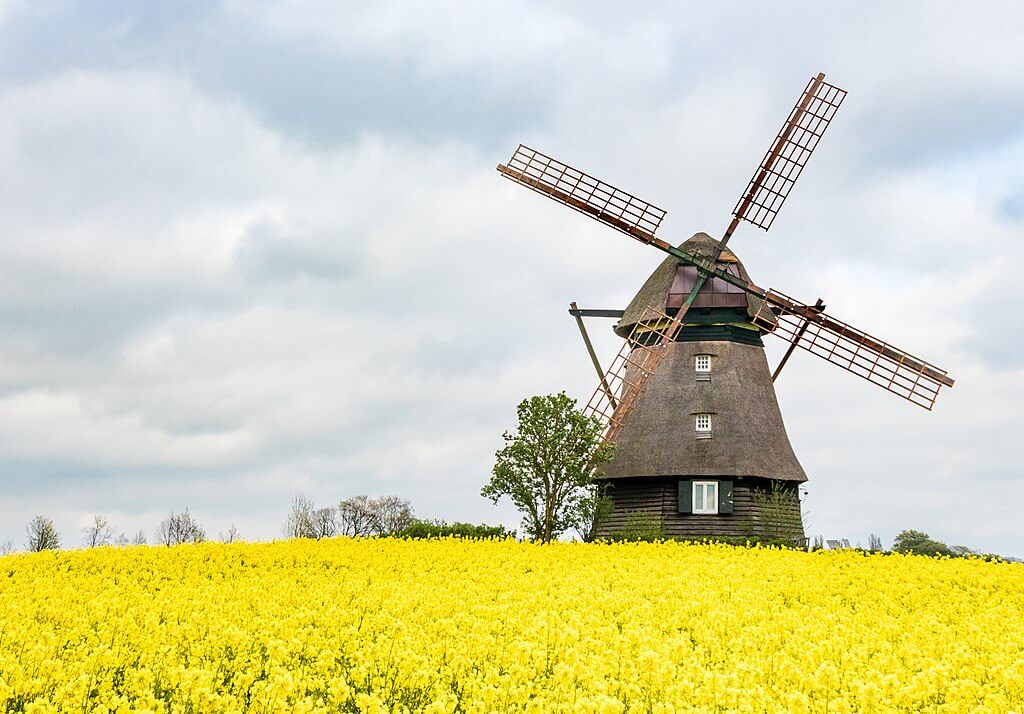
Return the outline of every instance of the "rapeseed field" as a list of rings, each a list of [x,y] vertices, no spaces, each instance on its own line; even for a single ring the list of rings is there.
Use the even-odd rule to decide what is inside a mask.
[[[250,544],[111,548],[0,557],[0,711],[119,711],[230,712],[402,711],[463,712],[895,711],[988,712],[1024,711],[1024,566],[972,560],[735,548],[723,545],[558,543],[548,546],[508,541],[334,539]]]

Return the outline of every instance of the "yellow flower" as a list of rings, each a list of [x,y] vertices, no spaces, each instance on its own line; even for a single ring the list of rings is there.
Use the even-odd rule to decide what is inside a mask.
[[[605,545],[558,543],[546,547],[509,541],[343,539],[91,550],[0,557],[0,711],[199,711],[522,712],[853,711],[913,710],[1011,712],[1024,707],[1024,566],[967,559],[934,559],[673,543]]]

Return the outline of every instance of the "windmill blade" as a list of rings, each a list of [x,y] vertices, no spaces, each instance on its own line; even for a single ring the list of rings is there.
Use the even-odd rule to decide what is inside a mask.
[[[614,441],[621,430],[623,423],[666,354],[668,347],[682,327],[681,316],[671,317],[654,307],[646,307],[631,331],[583,410],[585,414],[598,418],[606,425],[603,441]]]
[[[952,387],[954,382],[945,371],[830,316],[812,306],[806,306],[775,290],[767,290],[763,296],[763,301],[750,321],[756,325],[831,363],[839,366],[919,406],[931,410],[942,387]]]
[[[931,364],[828,315],[816,305],[808,306],[777,291],[763,289],[721,268],[708,255],[691,253],[656,238],[651,244],[685,263],[696,266],[703,273],[740,288],[754,299],[750,302],[755,313],[750,321],[767,332],[772,332],[806,350],[930,411],[942,387],[953,387],[954,381],[945,371]],[[685,313],[682,309],[673,319],[681,321]]]
[[[497,170],[505,177],[599,221],[644,243],[655,241],[654,235],[666,215],[666,211],[566,164],[520,143],[507,165],[498,165]]]
[[[758,227],[768,230],[818,143],[848,92],[824,81],[824,72],[810,80],[733,210],[733,220],[725,235],[730,236],[740,221],[744,220]]]

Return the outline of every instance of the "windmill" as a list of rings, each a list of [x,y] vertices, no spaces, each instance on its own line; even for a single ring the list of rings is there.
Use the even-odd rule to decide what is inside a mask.
[[[719,241],[701,232],[676,247],[655,235],[667,211],[522,144],[507,163],[496,167],[501,175],[668,254],[625,310],[583,310],[570,306],[600,380],[585,410],[606,423],[605,439],[616,443],[616,454],[601,476],[615,509],[599,533],[608,537],[634,523],[654,520],[667,535],[688,537],[756,535],[802,537],[798,487],[807,478],[789,443],[773,384],[796,347],[800,348],[930,411],[941,389],[954,383],[942,369],[827,314],[823,301],[805,304],[778,291],[756,286],[728,244],[741,221],[768,230],[847,93],[826,81],[823,73],[811,78],[734,207],[728,227]],[[625,341],[607,371],[602,369],[583,324],[582,317],[618,317],[614,331]],[[790,343],[778,365],[770,371],[760,337],[769,333]]]

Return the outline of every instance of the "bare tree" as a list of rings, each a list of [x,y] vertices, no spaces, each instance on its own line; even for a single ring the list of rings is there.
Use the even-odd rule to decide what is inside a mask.
[[[131,538],[131,544],[136,546],[141,545],[147,545],[147,539],[144,531],[141,529]]]
[[[299,493],[293,497],[291,509],[288,514],[283,529],[285,537],[292,538],[305,538],[314,537],[313,515],[315,510],[313,502],[303,494]]]
[[[83,543],[87,548],[94,547],[111,545],[115,540],[115,530],[106,516],[97,514],[93,516],[93,523],[82,529],[83,535]]]
[[[394,495],[369,500],[370,511],[373,515],[375,530],[377,535],[393,535],[403,531],[415,522],[415,517],[410,501],[402,499]]]
[[[51,520],[37,514],[26,527],[27,535],[28,536],[26,546],[29,551],[34,552],[60,548],[60,536]]]
[[[221,542],[229,544],[236,542],[239,538],[239,533],[238,529],[234,523],[231,523],[227,531],[223,531],[218,535]]]
[[[9,539],[0,543],[0,556],[10,554],[15,552],[15,545],[13,539]]]
[[[159,543],[168,546],[189,543],[198,543],[206,540],[205,531],[198,522],[191,515],[187,508],[182,512],[176,514],[172,512],[168,518],[163,520],[159,526],[157,538]]]
[[[337,534],[337,512],[335,508],[329,506],[314,510],[312,517],[312,537],[317,539],[333,537]]]
[[[880,537],[873,533],[869,534],[869,543],[868,550],[875,552],[879,552],[884,550],[882,542]]]
[[[340,502],[338,509],[338,534],[348,536],[369,536],[377,534],[378,530],[377,518],[371,500],[367,495],[358,495]]]

